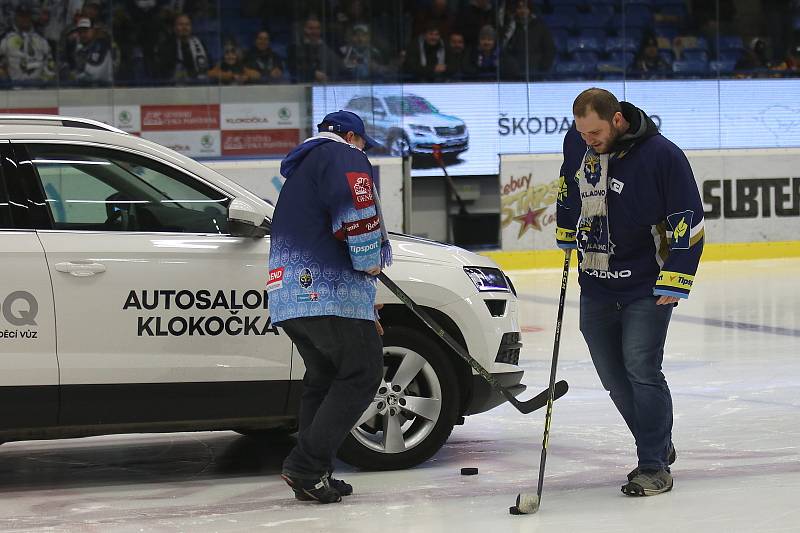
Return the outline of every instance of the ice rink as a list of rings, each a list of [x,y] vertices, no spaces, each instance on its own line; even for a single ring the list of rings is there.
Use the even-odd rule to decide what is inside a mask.
[[[354,485],[355,494],[332,506],[297,502],[277,475],[290,442],[264,444],[230,432],[116,436],[48,442],[11,443],[0,446],[0,530],[105,532],[188,531],[491,532],[751,532],[800,531],[800,302],[800,259],[705,263],[700,267],[691,299],[675,309],[666,348],[665,372],[672,391],[675,410],[674,440],[678,453],[673,492],[654,497],[632,499],[621,494],[620,485],[636,461],[632,439],[595,374],[578,327],[578,289],[574,273],[570,281],[558,376],[570,382],[570,392],[555,405],[542,505],[537,515],[511,516],[507,513],[518,492],[535,492],[545,410],[524,416],[507,406],[473,417],[456,427],[447,445],[430,461],[412,470],[382,473],[359,472],[341,463],[336,473]],[[521,297],[526,397],[547,385],[561,272],[541,270],[511,273]],[[480,475],[467,477],[458,474],[461,466],[479,467]]]

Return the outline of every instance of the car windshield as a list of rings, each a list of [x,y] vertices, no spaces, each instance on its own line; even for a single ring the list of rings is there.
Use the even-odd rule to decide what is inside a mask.
[[[386,97],[385,101],[392,114],[397,115],[408,115],[431,114],[438,113],[438,109],[423,98],[413,95],[401,97],[398,96]]]

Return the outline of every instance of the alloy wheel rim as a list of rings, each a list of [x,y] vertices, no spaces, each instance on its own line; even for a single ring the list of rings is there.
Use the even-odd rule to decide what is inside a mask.
[[[393,454],[405,452],[419,445],[431,434],[441,414],[442,400],[441,384],[435,370],[419,353],[405,347],[384,347],[384,378],[371,404],[360,418],[352,432],[355,439],[366,448],[380,453]]]

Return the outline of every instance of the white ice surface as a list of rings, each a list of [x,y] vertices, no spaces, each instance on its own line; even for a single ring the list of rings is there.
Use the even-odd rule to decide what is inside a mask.
[[[339,464],[337,474],[353,484],[357,493],[338,504],[326,506],[296,502],[277,474],[288,444],[261,445],[230,432],[115,436],[61,441],[8,443],[0,447],[0,531],[76,531],[85,532],[194,531],[473,532],[761,532],[800,531],[800,355],[797,348],[800,337],[800,260],[708,263],[701,266],[691,298],[676,308],[667,344],[665,367],[675,406],[674,440],[679,454],[673,469],[676,488],[670,493],[650,498],[627,498],[618,489],[636,459],[631,438],[597,379],[577,327],[577,283],[571,278],[560,357],[559,377],[570,381],[570,393],[555,404],[542,504],[537,515],[511,516],[507,513],[518,492],[535,492],[545,411],[524,416],[507,406],[470,418],[454,431],[446,447],[425,465],[404,472],[366,473]],[[521,324],[525,327],[523,361],[530,393],[547,385],[561,271],[531,271],[512,274],[522,300]],[[479,476],[462,477],[458,473],[462,466],[479,467]]]

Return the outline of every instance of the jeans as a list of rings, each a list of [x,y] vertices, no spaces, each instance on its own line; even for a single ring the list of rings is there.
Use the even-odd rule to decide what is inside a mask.
[[[644,297],[625,304],[594,298],[582,293],[580,300],[580,329],[589,348],[594,365],[602,383],[635,438],[639,469],[667,469],[673,421],[673,409],[670,391],[662,371],[664,345],[673,305],[656,305],[657,296]]]
[[[373,321],[332,316],[319,316],[290,319],[280,324],[294,343],[306,366],[299,417],[298,442],[283,463],[283,472],[294,477],[309,479],[318,479],[332,470],[332,462],[340,446],[362,414],[373,400],[383,377],[383,355],[382,342]]]

